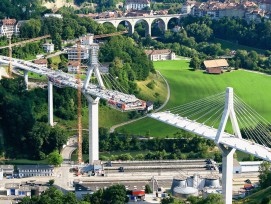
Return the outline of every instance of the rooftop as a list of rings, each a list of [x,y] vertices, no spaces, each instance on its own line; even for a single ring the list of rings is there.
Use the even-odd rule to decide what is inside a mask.
[[[76,67],[80,65],[79,61],[69,61],[67,65],[70,66],[75,66]]]
[[[16,23],[16,19],[11,19],[7,18],[9,19],[3,19],[2,22],[3,25],[15,25]]]
[[[47,60],[45,59],[37,59],[39,60],[34,60],[34,63],[37,64],[47,64]]]
[[[205,67],[208,68],[222,67],[226,67],[229,66],[229,65],[225,59],[218,59],[214,60],[205,60],[204,63]]]
[[[167,54],[171,53],[171,50],[169,49],[163,49],[161,50],[145,50],[145,53],[148,55],[163,54]]]
[[[54,166],[50,165],[17,165],[17,169],[20,170],[37,169],[54,169]]]

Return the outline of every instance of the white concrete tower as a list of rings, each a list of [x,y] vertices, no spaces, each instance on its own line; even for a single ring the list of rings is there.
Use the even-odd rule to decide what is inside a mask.
[[[218,146],[222,152],[222,193],[224,197],[224,200],[225,204],[231,204],[232,202],[232,192],[233,164],[233,155],[235,151],[235,149],[228,147],[226,147],[222,144],[220,144],[220,140],[222,139],[225,128],[225,126],[226,126],[229,116],[231,121],[234,133],[236,137],[241,138],[241,135],[239,127],[234,110],[234,101],[233,88],[229,87],[228,86],[226,90],[225,101],[225,105],[222,118],[216,135],[215,141]]]
[[[48,122],[50,126],[51,126],[55,125],[53,123],[53,84],[49,79],[48,81]]]
[[[101,77],[99,70],[98,53],[99,49],[99,45],[94,43],[90,45],[90,60],[89,58],[90,63],[88,67],[87,77],[86,78],[84,82],[83,88],[83,92],[85,95],[88,101],[89,117],[89,164],[93,164],[95,160],[99,160],[99,128],[98,123],[99,119],[98,114],[99,100],[100,98],[98,97],[94,99],[93,97],[87,94],[84,91],[88,86],[93,73],[96,77],[98,81],[98,83],[101,88],[105,88],[104,84]]]
[[[26,86],[26,90],[28,90],[28,71],[26,70],[24,70],[24,79]]]

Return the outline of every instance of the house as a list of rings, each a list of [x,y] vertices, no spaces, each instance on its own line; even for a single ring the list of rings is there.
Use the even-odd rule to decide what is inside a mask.
[[[81,42],[81,45],[89,45],[93,44],[93,39],[94,35],[89,33],[90,34],[83,35],[83,36],[79,38]]]
[[[229,66],[226,60],[224,59],[218,59],[214,60],[206,60],[204,61],[204,65],[206,69],[206,72],[210,74],[219,74],[223,73],[223,69],[227,69]]]
[[[175,58],[176,57],[174,52],[173,52],[169,49],[164,49],[160,50],[145,50],[145,52],[148,57],[151,61],[166,60],[174,60]]]
[[[14,170],[14,166],[12,165],[0,165],[0,169],[2,169],[3,175],[4,177],[9,176],[13,176]]]
[[[79,65],[80,65],[79,61],[69,61],[67,65],[68,68],[68,72],[71,73],[77,73],[77,72],[79,69]]]
[[[186,14],[191,14],[193,6],[194,7],[196,3],[196,1],[186,1],[188,2],[184,3],[181,9],[181,13]]]
[[[41,176],[53,176],[54,168],[52,165],[18,165],[17,168],[19,176],[19,177],[23,178],[24,177]]]
[[[19,26],[18,28],[16,19],[8,19],[10,18],[1,20],[0,25],[0,37],[3,36],[5,36],[9,38],[13,35],[19,35]]]
[[[40,66],[40,67],[47,68],[48,63],[47,65],[47,59],[37,59],[39,60],[34,60],[34,63]]]
[[[54,52],[54,44],[52,43],[47,43],[49,42],[43,44],[44,51],[47,53],[51,53]]]
[[[148,0],[126,0],[126,1],[124,6],[125,10],[141,10],[147,7],[150,8],[150,1]]]

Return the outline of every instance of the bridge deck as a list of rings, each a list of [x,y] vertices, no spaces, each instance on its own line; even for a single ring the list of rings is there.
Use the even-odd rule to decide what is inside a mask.
[[[199,123],[169,112],[159,112],[157,113],[149,114],[149,118],[150,117],[157,120],[162,122],[176,127],[190,132],[203,137],[207,139],[215,140],[215,138],[217,133],[217,129],[207,126],[203,124]],[[251,154],[257,157],[267,161],[271,162],[271,149],[244,139],[240,139],[231,134],[227,133],[224,132],[221,139],[220,143],[225,145],[239,150],[243,152]]]
[[[86,90],[84,90],[86,94],[90,94],[90,95],[104,99],[111,102],[111,107],[114,103],[114,108],[122,111],[135,110],[140,110],[145,109],[146,105],[145,102],[137,98],[133,95],[122,93],[118,91],[105,89],[100,88],[98,85],[90,83]],[[58,87],[71,87],[77,89],[78,84],[76,79],[73,75],[60,71],[48,69],[40,66],[31,62],[26,61],[12,58],[12,65],[19,68],[23,70],[29,71],[37,74],[46,76],[51,81]],[[9,64],[9,58],[4,56],[0,56],[0,63]],[[81,87],[84,85],[82,81]]]

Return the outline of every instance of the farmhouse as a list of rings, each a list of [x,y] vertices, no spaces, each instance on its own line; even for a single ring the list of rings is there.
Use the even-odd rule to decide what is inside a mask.
[[[164,60],[174,60],[175,58],[175,53],[173,52],[169,49],[163,49],[161,50],[145,50],[145,52],[149,59],[153,61]]]
[[[223,69],[227,69],[229,66],[226,60],[224,59],[219,59],[215,60],[206,60],[204,61],[204,65],[206,69],[206,72],[210,74],[219,74],[223,73]]]
[[[68,67],[68,72],[71,73],[76,73],[79,69],[79,65],[80,65],[79,61],[69,61],[67,65]]]

